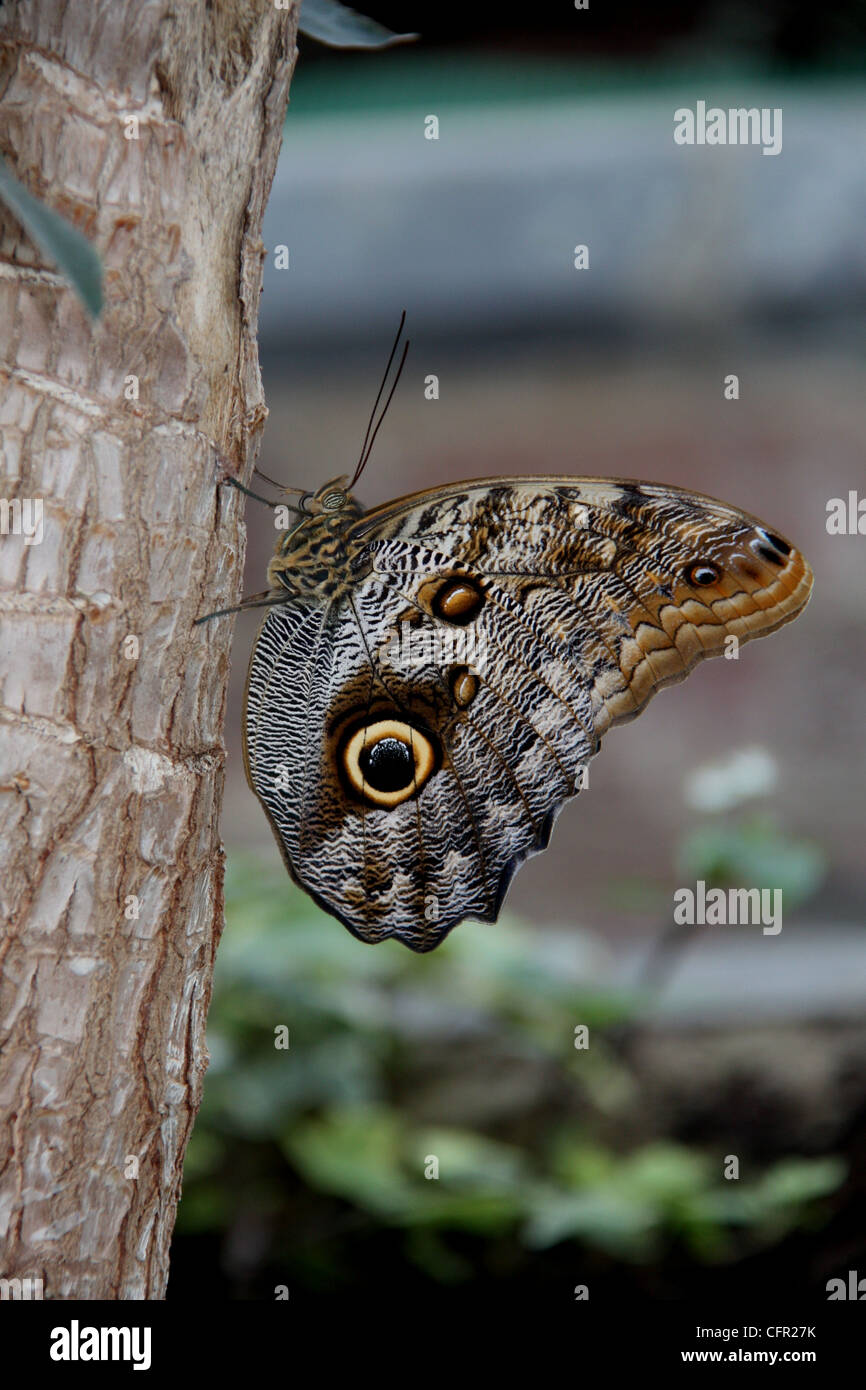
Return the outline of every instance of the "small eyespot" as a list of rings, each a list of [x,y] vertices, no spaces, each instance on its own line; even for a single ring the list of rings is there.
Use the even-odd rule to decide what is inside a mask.
[[[450,687],[454,701],[461,708],[467,708],[476,697],[479,687],[479,678],[467,667],[456,667],[450,674]]]
[[[776,565],[782,565],[785,558],[791,554],[791,547],[785,540],[760,528],[751,543],[753,550],[765,560]]]
[[[478,585],[470,578],[461,576],[450,578],[436,590],[431,606],[434,615],[450,623],[461,626],[467,625],[477,616],[484,604],[484,594]]]
[[[785,556],[790,555],[792,547],[784,539],[773,533],[765,531],[764,535],[767,541],[776,549]]]
[[[685,578],[687,583],[699,587],[710,586],[717,583],[721,575],[720,569],[710,562],[698,561],[691,564],[685,569]]]
[[[420,791],[437,766],[437,752],[429,737],[417,729],[399,720],[381,719],[358,727],[343,747],[340,755],[343,771],[352,791],[374,806],[388,808],[398,805]]]

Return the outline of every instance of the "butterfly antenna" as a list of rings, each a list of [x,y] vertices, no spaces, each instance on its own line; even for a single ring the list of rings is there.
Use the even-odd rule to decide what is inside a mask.
[[[374,442],[386,414],[402,373],[409,347],[408,339],[404,346],[403,352],[394,381],[379,418],[371,436],[367,450],[358,467],[350,485],[350,490],[362,472],[371,454]]]
[[[357,467],[349,485],[350,489],[355,485],[369,457],[373,441],[393,395],[393,387],[375,429],[373,425],[377,409],[383,393],[405,323],[406,313],[405,308],[402,312],[399,326],[375,401],[370,416]],[[403,357],[399,366],[394,386],[399,378],[409,345],[408,340],[404,347]]]

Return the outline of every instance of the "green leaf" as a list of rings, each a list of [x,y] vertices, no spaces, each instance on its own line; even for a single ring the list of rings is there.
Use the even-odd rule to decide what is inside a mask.
[[[814,1159],[794,1157],[780,1160],[765,1174],[758,1186],[759,1197],[767,1209],[795,1207],[832,1194],[844,1181],[847,1174],[846,1163],[840,1158],[833,1155]]]
[[[729,1227],[747,1226],[762,1239],[779,1239],[789,1230],[806,1222],[810,1206],[839,1189],[847,1175],[847,1166],[841,1158],[832,1155],[814,1159],[791,1157],[780,1160],[756,1181],[747,1186],[732,1182],[703,1195],[695,1207],[696,1213],[709,1221],[721,1223]]]
[[[709,1165],[703,1155],[679,1145],[659,1141],[637,1151],[621,1164],[620,1181],[627,1190],[660,1207],[668,1208],[704,1191],[708,1185],[710,1177]]]
[[[416,33],[394,33],[367,16],[362,15],[335,0],[304,0],[299,21],[299,31],[321,43],[340,48],[381,48],[412,41],[420,36]]]
[[[44,253],[52,259],[69,280],[87,309],[94,318],[99,316],[103,305],[102,282],[102,266],[99,256],[88,240],[64,218],[31,196],[0,159],[0,196]]]
[[[400,1220],[410,1195],[400,1166],[401,1124],[398,1116],[388,1110],[364,1107],[336,1111],[296,1127],[283,1138],[283,1150],[312,1186],[351,1201],[384,1219]]]
[[[523,1155],[480,1135],[451,1128],[412,1135],[402,1117],[386,1108],[370,1106],[331,1110],[321,1118],[296,1125],[282,1139],[283,1150],[312,1186],[355,1203],[381,1220],[410,1228],[455,1229],[489,1234],[509,1229],[522,1213]],[[426,1179],[423,1168],[434,1147],[442,1166],[439,1179]]]
[[[532,1194],[530,1216],[524,1230],[524,1240],[530,1249],[546,1249],[563,1241],[579,1238],[615,1256],[639,1261],[648,1258],[654,1249],[659,1223],[658,1214],[651,1203],[609,1186],[591,1189],[583,1193],[563,1193],[546,1186],[539,1186]]]
[[[818,887],[824,872],[824,858],[818,847],[808,842],[794,840],[765,817],[752,817],[734,825],[709,824],[691,833],[681,845],[677,858],[677,871],[683,879],[702,878],[712,887],[771,885],[782,889],[787,906],[803,902]]]
[[[488,1194],[503,1192],[520,1192],[526,1177],[524,1154],[519,1150],[467,1129],[441,1127],[425,1129],[408,1137],[405,1146],[405,1154],[414,1173],[423,1173],[428,1155],[435,1155],[439,1164],[439,1179],[427,1185],[428,1190],[477,1191]]]

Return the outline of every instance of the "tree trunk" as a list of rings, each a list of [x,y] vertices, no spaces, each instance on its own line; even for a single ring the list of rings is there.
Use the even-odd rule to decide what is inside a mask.
[[[249,477],[265,415],[255,340],[262,266],[261,220],[276,164],[295,54],[296,6],[280,11],[271,0],[12,0],[0,13],[0,151],[21,183],[85,232],[103,257],[107,308],[94,328],[71,290],[6,212],[0,220],[0,498],[44,499],[42,543],[0,535],[0,1094],[0,1278],[42,1279],[45,1298],[142,1299],[163,1297],[185,1147],[199,1102],[206,1061],[204,1031],[222,915],[222,854],[218,831],[225,754],[221,736],[232,621],[193,626],[195,618],[238,600],[244,546],[239,493],[218,486],[218,451],[241,479]]]

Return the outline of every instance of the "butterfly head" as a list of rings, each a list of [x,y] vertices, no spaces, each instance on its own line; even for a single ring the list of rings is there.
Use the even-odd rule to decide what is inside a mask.
[[[362,509],[350,491],[350,481],[348,475],[342,475],[321,486],[314,494],[306,494],[303,500],[304,511],[310,516],[328,519],[335,518],[344,523],[354,520],[362,514]]]

